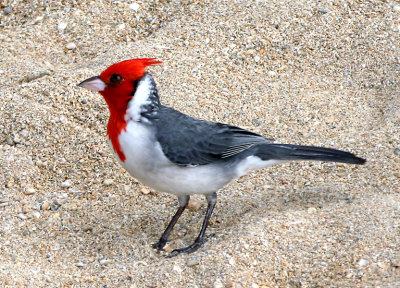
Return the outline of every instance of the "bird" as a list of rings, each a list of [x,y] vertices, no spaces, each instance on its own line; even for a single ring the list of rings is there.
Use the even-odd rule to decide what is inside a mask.
[[[200,231],[192,244],[186,247],[174,249],[167,257],[172,257],[186,253],[191,253],[199,249],[213,234],[206,237],[205,233],[217,201],[217,192],[228,183],[244,175],[249,171],[293,160],[311,160],[337,162],[353,164],[364,164],[366,160],[346,151],[328,148],[290,144],[278,144],[261,135],[232,125],[202,120],[189,116],[169,107],[162,105],[156,83],[152,75],[146,71],[147,67],[163,63],[155,58],[138,58],[123,61],[113,64],[104,70],[101,74],[82,81],[78,86],[100,93],[104,98],[110,113],[107,128],[108,139],[111,149],[117,160],[136,180],[158,191],[177,195],[179,206],[159,240],[152,245],[159,252],[163,251],[172,230],[187,206],[191,196],[197,194],[205,195],[207,207]]]

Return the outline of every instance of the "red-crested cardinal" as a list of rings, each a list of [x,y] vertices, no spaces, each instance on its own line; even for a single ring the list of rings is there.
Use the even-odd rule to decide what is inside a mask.
[[[262,136],[235,126],[196,119],[161,104],[155,82],[152,76],[146,72],[146,66],[163,63],[153,58],[127,60],[111,65],[99,75],[81,82],[79,86],[94,91],[98,91],[104,98],[108,105],[110,116],[107,128],[108,139],[117,160],[131,175],[142,183],[160,191],[178,195],[179,207],[160,239],[152,246],[159,251],[166,245],[169,234],[187,206],[190,196],[194,194],[204,194],[208,202],[206,214],[199,234],[191,246],[180,249],[175,249],[169,256],[196,251],[210,236],[205,237],[205,232],[217,200],[217,190],[252,169],[262,168],[291,160],[313,160],[360,164],[367,161],[348,152],[328,148],[272,143]]]

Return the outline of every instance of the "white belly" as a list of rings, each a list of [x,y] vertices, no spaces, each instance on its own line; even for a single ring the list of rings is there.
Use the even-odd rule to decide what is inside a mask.
[[[229,176],[224,170],[223,166],[214,164],[190,167],[179,166],[171,162],[163,153],[160,145],[155,139],[149,128],[139,122],[130,121],[127,126],[127,130],[122,132],[119,137],[120,146],[126,157],[125,161],[121,162],[116,153],[114,153],[117,158],[124,168],[135,178],[142,183],[159,191],[166,192],[178,195],[205,194],[209,194],[215,192],[234,178]]]

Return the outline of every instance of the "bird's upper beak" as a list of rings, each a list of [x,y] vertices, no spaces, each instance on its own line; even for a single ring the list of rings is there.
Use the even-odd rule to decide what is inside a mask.
[[[90,78],[89,78],[81,82],[78,86],[88,89],[92,91],[96,91],[98,92],[103,91],[106,87],[107,86],[100,78],[100,76],[95,76]]]

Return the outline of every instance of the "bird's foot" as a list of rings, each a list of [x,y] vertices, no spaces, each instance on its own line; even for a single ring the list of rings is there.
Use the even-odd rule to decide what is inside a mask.
[[[152,244],[152,247],[158,251],[156,252],[161,252],[166,244],[167,242],[168,241],[162,238],[157,242]]]
[[[174,249],[167,257],[167,258],[171,258],[177,256],[181,254],[188,254],[194,252],[199,249],[202,245],[212,237],[215,235],[213,234],[210,235],[206,237],[198,238],[197,238],[194,243],[189,246],[184,248]]]

